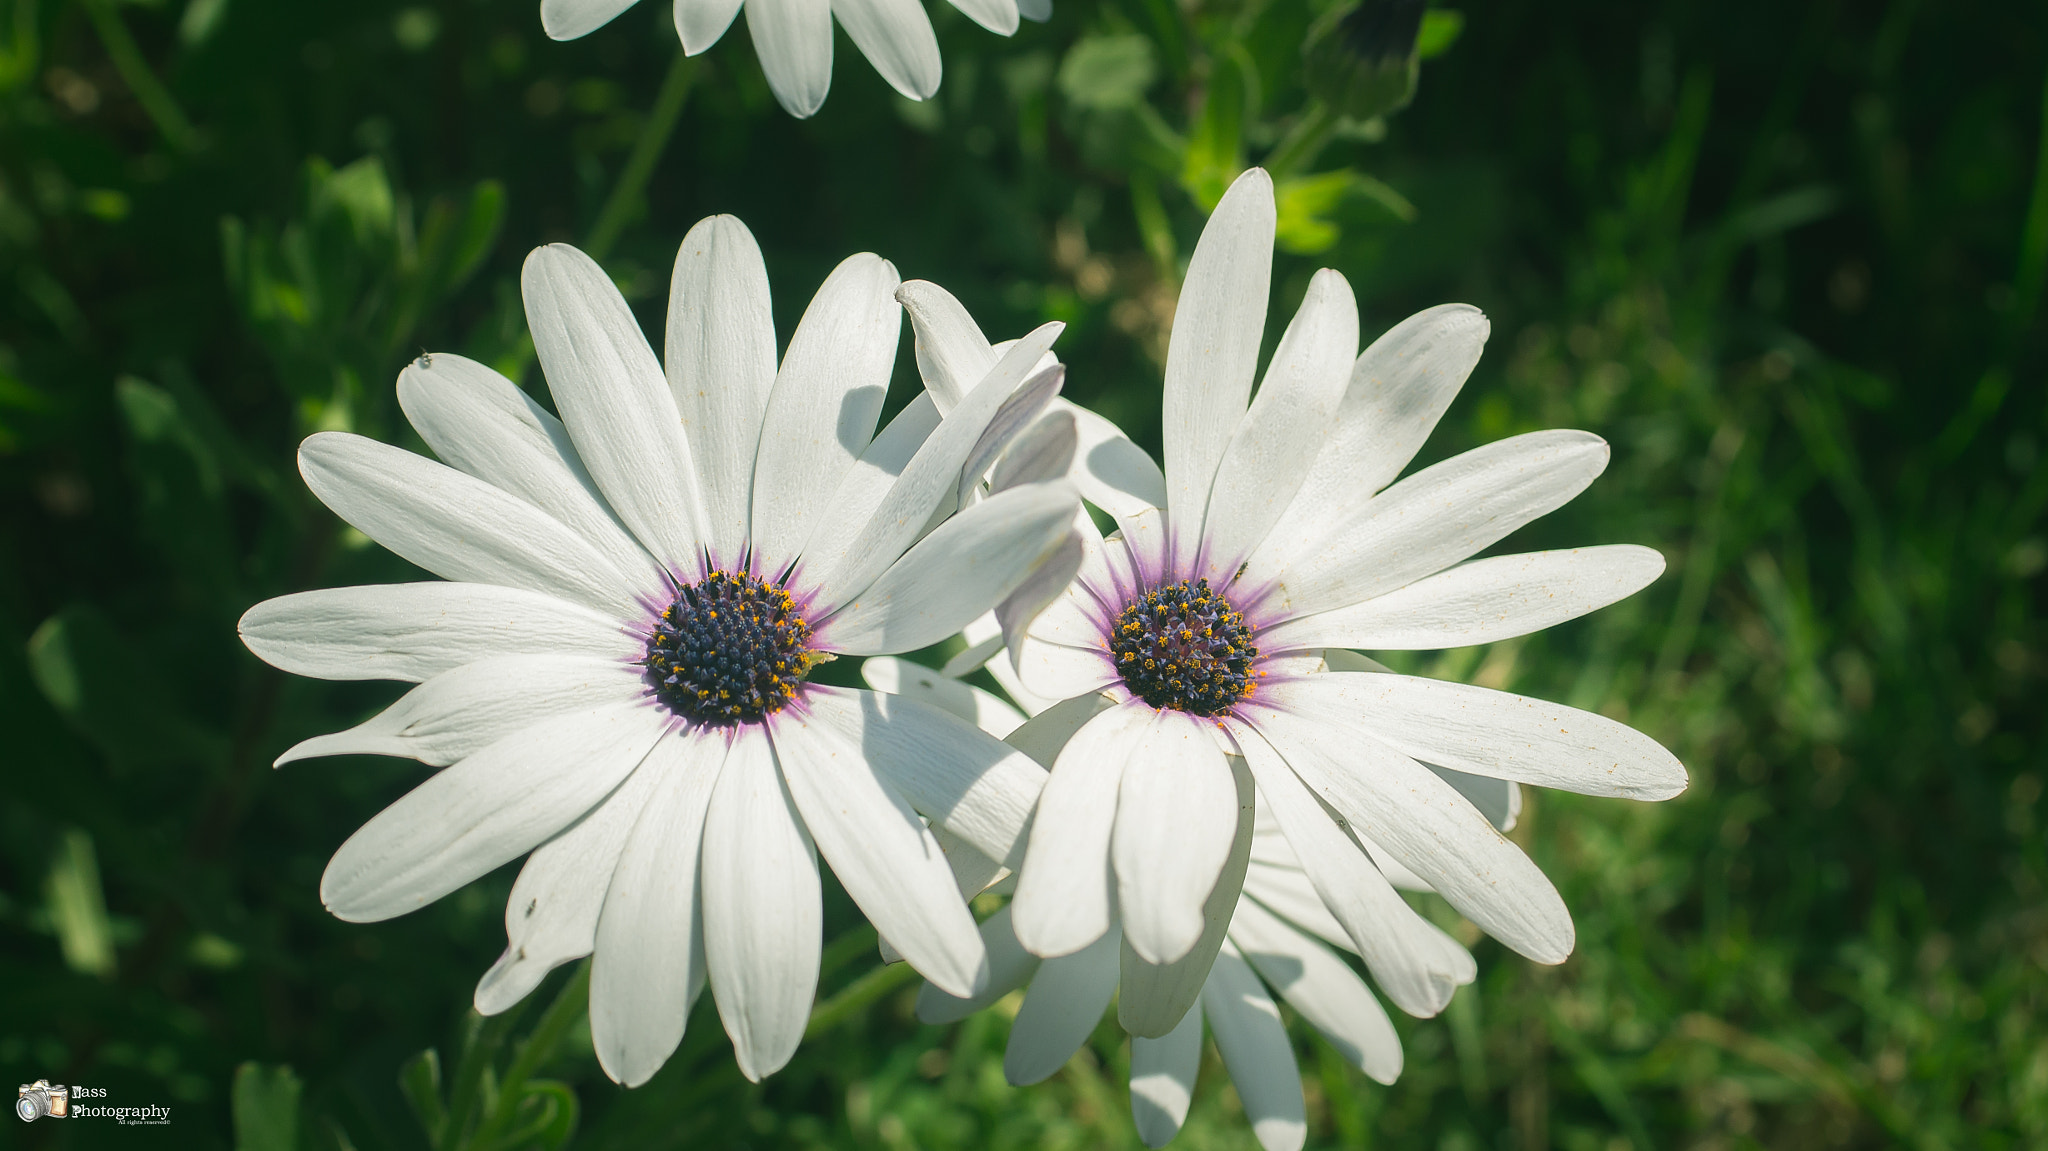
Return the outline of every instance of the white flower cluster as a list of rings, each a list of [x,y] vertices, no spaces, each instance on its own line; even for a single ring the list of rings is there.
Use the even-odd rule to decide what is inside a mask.
[[[343,520],[443,581],[308,591],[256,605],[240,624],[252,652],[298,675],[418,683],[392,706],[350,730],[305,741],[279,760],[356,752],[403,756],[442,768],[363,827],[332,858],[320,892],[336,916],[365,922],[404,914],[524,855],[506,912],[507,950],[476,988],[478,1010],[504,1011],[560,964],[589,955],[591,1032],[602,1067],[624,1085],[645,1083],[677,1047],[693,1002],[708,983],[742,1071],[756,1079],[786,1064],[805,1032],[821,957],[820,856],[898,956],[928,980],[918,1010],[930,1022],[954,1021],[1019,991],[1004,1070],[1019,1085],[1052,1075],[1089,1035],[1110,1003],[1132,1040],[1132,1115],[1150,1146],[1173,1138],[1192,1100],[1206,1026],[1267,1149],[1299,1148],[1306,1135],[1303,1095],[1276,994],[1373,1079],[1391,1083],[1403,1066],[1395,1029],[1347,951],[1401,1011],[1432,1016],[1476,973],[1466,948],[1415,911],[1399,891],[1432,891],[1500,942],[1541,963],[1563,962],[1574,943],[1572,919],[1550,882],[1509,838],[1523,784],[1635,799],[1667,799],[1686,787],[1685,769],[1658,743],[1614,720],[1510,693],[1394,673],[1358,652],[1463,647],[1532,633],[1633,594],[1663,571],[1656,552],[1626,545],[1471,558],[1584,489],[1607,464],[1606,443],[1581,431],[1531,432],[1402,475],[1478,360],[1489,326],[1475,308],[1444,305],[1403,321],[1361,351],[1357,307],[1342,275],[1320,271],[1260,376],[1275,223],[1272,181],[1253,168],[1223,198],[1194,253],[1173,325],[1163,390],[1163,468],[1103,419],[1062,399],[1056,323],[994,345],[953,297],[869,254],[848,258],[821,287],[778,358],[765,265],[747,228],[723,216],[692,228],[675,260],[663,357],[657,358],[610,279],[576,249],[543,247],[525,265],[527,318],[559,419],[489,367],[448,354],[423,355],[397,382],[403,410],[439,462],[357,436],[323,432],[300,449],[305,482]],[[905,314],[913,329],[924,391],[877,431]],[[550,1],[550,30],[573,35],[626,5]],[[739,5],[677,3],[682,34],[717,36]],[[866,691],[816,682],[815,668],[834,656],[865,657]],[[967,648],[941,672],[893,658],[958,636]],[[956,678],[984,665],[1012,697],[1009,703]],[[803,4],[748,0],[749,21],[783,19]],[[832,3],[849,30],[889,5]],[[969,901],[987,890],[1010,901],[977,925]]]

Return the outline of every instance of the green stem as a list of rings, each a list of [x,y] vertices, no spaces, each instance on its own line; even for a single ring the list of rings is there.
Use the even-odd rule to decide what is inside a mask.
[[[449,1103],[442,1125],[432,1141],[439,1151],[450,1151],[464,1144],[463,1137],[481,1097],[486,1094],[484,1084],[499,1048],[526,1004],[522,1002],[502,1015],[486,1017],[470,1012],[466,1019],[466,1033],[456,1065]]]
[[[847,1021],[883,997],[916,978],[916,972],[905,962],[875,968],[857,979],[830,998],[814,1006],[806,1030],[804,1039],[809,1040]]]
[[[1265,167],[1276,180],[1310,165],[1334,133],[1340,118],[1319,100],[1309,104],[1297,122],[1267,156]]]
[[[645,188],[675,128],[697,70],[697,62],[679,49],[618,181],[601,210],[584,249],[592,259],[601,261],[640,206]]]
[[[133,38],[108,0],[85,0],[84,6],[119,74],[170,146],[180,152],[195,152],[200,144],[200,137],[169,91],[150,68]]]
[[[523,1042],[501,1081],[492,1113],[486,1117],[468,1146],[476,1151],[491,1148],[515,1118],[522,1099],[522,1088],[553,1053],[587,1009],[591,965],[585,960],[566,982],[541,1019]]]

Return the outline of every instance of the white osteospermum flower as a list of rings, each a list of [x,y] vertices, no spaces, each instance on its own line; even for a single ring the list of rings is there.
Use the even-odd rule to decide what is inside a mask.
[[[1269,1151],[1298,1151],[1306,1138],[1305,1101],[1293,1051],[1268,986],[1319,1030],[1344,1057],[1380,1084],[1394,1083],[1403,1068],[1402,1049],[1388,1016],[1360,977],[1330,947],[1356,952],[1343,927],[1330,915],[1271,814],[1260,805],[1226,936],[1190,1007],[1165,1036],[1132,1038],[1131,1104],[1136,1128],[1148,1146],[1162,1147],[1177,1135],[1193,1098],[1205,1018],[1259,1141]],[[918,1018],[933,1025],[959,1021],[1020,987],[1029,987],[1015,1016],[1005,1057],[1005,1076],[1015,1085],[1035,1084],[1060,1070],[1087,1039],[1118,988],[1122,931],[1115,922],[1102,937],[1075,953],[1043,961],[1018,943],[1007,905],[980,926],[991,960],[991,979],[978,995],[958,998],[927,982],[918,999]],[[899,659],[872,659],[862,669],[871,685],[941,706],[1053,762],[1073,729],[1053,716],[1034,725],[1008,704],[973,686]],[[1419,934],[1435,948],[1439,965],[1459,986],[1475,978],[1476,966],[1463,946],[1427,924]]]
[[[685,52],[693,57],[717,43],[745,4],[749,33],[776,100],[793,116],[807,118],[821,108],[831,84],[834,18],[893,89],[914,101],[929,98],[939,87],[942,67],[936,36],[921,0],[674,0],[674,21]],[[541,0],[543,29],[554,40],[576,39],[597,30],[633,5],[637,0]],[[1051,0],[952,0],[953,5],[986,29],[1007,36],[1016,32],[1021,17],[1043,22],[1051,17]]]
[[[923,703],[806,682],[819,659],[898,652],[934,644],[1011,592],[1065,545],[1077,502],[1065,481],[1020,485],[930,527],[1007,397],[1042,384],[1037,364],[1059,329],[1049,324],[1021,340],[942,421],[921,401],[874,434],[901,329],[895,268],[872,254],[846,259],[818,291],[778,365],[766,271],[753,238],[736,219],[717,216],[689,232],[674,267],[664,372],[611,280],[583,253],[559,245],[534,252],[522,282],[537,353],[562,417],[559,421],[491,369],[453,355],[422,356],[398,382],[406,415],[443,464],[356,435],[320,433],[300,449],[307,484],[339,516],[401,556],[451,581],[327,589],[285,596],[252,607],[239,626],[249,649],[281,670],[325,679],[404,679],[421,685],[357,728],[303,742],[278,760],[370,752],[448,765],[370,821],[339,849],[322,877],[322,901],[341,919],[372,922],[409,912],[530,851],[507,906],[508,950],[477,986],[477,1009],[493,1014],[520,1000],[556,965],[593,952],[590,1016],[597,1055],[610,1076],[631,1086],[646,1081],[678,1045],[690,1007],[708,979],[743,1072],[756,1079],[784,1065],[802,1036],[814,996],[821,946],[820,853],[858,905],[927,978],[964,995],[986,980],[986,953],[925,817],[983,856],[1008,856],[1043,771],[972,725]]]
[[[1121,530],[1107,541],[1084,527],[1080,578],[1030,626],[1015,655],[1024,693],[1069,730],[1037,807],[1012,907],[1022,946],[1044,958],[1076,954],[1122,922],[1120,1020],[1133,1035],[1162,1036],[1179,1023],[1224,937],[1252,834],[1248,776],[1324,901],[1393,1002],[1415,1015],[1439,1011],[1458,982],[1439,944],[1394,889],[1394,878],[1428,885],[1481,928],[1535,961],[1561,963],[1574,945],[1571,918],[1552,884],[1464,792],[1506,817],[1513,804],[1505,780],[1636,799],[1666,799],[1685,788],[1685,769],[1657,742],[1609,718],[1503,692],[1392,673],[1342,649],[1427,649],[1489,643],[1557,624],[1636,592],[1663,571],[1662,557],[1645,547],[1611,546],[1463,561],[1581,491],[1606,465],[1608,446],[1583,431],[1535,432],[1476,449],[1395,482],[1477,361],[1488,327],[1476,309],[1448,305],[1409,318],[1358,356],[1356,304],[1339,273],[1318,272],[1249,404],[1267,308],[1275,214],[1270,178],[1255,168],[1236,181],[1204,230],[1179,300],[1165,373],[1163,499],[1134,513],[1112,508]]]

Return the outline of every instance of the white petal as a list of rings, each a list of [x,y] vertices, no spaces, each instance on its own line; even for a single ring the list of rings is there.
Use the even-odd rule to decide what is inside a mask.
[[[989,477],[990,491],[999,491],[1022,484],[1071,475],[1078,444],[1077,424],[1071,413],[1055,410],[1046,413],[1008,446]]]
[[[1359,845],[1351,840],[1315,799],[1303,778],[1297,778],[1293,755],[1284,757],[1267,742],[1263,710],[1255,732],[1240,731],[1237,739],[1254,774],[1266,806],[1273,812],[1320,899],[1337,920],[1384,990],[1404,1011],[1419,1017],[1433,1016],[1447,1004],[1459,983],[1432,935],[1417,931],[1418,916],[1391,886]],[[1312,907],[1303,926],[1315,927]]]
[[[1026,717],[1015,708],[985,690],[912,662],[894,657],[871,657],[864,661],[861,672],[866,683],[878,692],[904,696],[936,707],[968,721],[999,740],[1024,723]]]
[[[1013,652],[1021,651],[1027,640],[1027,631],[1049,606],[1055,605],[1072,585],[1084,562],[1084,544],[1079,533],[1070,531],[1052,557],[1028,576],[1022,584],[996,606],[996,614],[1003,627],[1007,643]],[[1085,521],[1087,512],[1077,510],[1077,518]],[[1021,670],[1021,660],[1012,665]]]
[[[374,717],[346,731],[304,740],[275,760],[275,765],[323,755],[368,754],[406,757],[436,766],[451,764],[544,718],[641,697],[645,691],[638,670],[617,660],[583,656],[517,655],[488,658],[450,670],[423,683]]]
[[[1298,496],[1274,534],[1274,543],[1291,555],[1326,532],[1342,513],[1391,482],[1412,460],[1479,360],[1491,327],[1481,311],[1465,304],[1445,304],[1415,314],[1382,335],[1357,359],[1332,432]]]
[[[692,228],[681,243],[672,272],[664,358],[666,377],[695,464],[707,519],[706,541],[718,566],[732,567],[740,561],[748,530],[754,467],[763,418],[776,373],[776,347],[768,278],[759,248],[749,230],[734,216],[709,216]]]
[[[563,425],[510,381],[489,367],[456,355],[439,352],[410,364],[401,374],[397,387],[400,403],[410,423],[443,462],[529,502],[581,536],[631,580],[633,592],[658,595],[666,586],[661,569],[612,513],[577,454]]]
[[[706,978],[703,927],[699,904],[700,845],[711,795],[725,757],[726,739],[722,732],[675,732],[658,743],[635,775],[653,776],[652,788],[633,827],[603,897],[591,975],[589,1013],[592,1041],[601,1066],[613,1080],[629,1087],[644,1084],[664,1064],[683,1037],[686,1021]]]
[[[1115,666],[1106,650],[1076,648],[1027,638],[1018,649],[1014,666],[1023,686],[1034,695],[1056,699],[1092,694],[1120,682]]]
[[[829,611],[866,588],[916,540],[936,509],[956,492],[962,467],[997,410],[1026,380],[1025,372],[1062,329],[1060,324],[1048,324],[1029,335],[925,438],[850,543],[832,552],[809,542],[805,544],[803,579],[808,585],[821,588]],[[857,514],[858,508],[836,506],[832,510],[837,515]]]
[[[1127,596],[1168,582],[1167,515],[1159,508],[1144,508],[1128,517],[1118,517],[1118,533],[1105,543],[1121,543],[1122,547],[1106,546],[1105,557],[1114,575],[1117,588]]]
[[[894,654],[926,647],[944,640],[1018,588],[1038,567],[1055,558],[1068,534],[1077,501],[1071,485],[1058,481],[1005,490],[956,516],[914,546],[866,588],[816,627],[815,642],[826,650],[855,655]]]
[[[1277,1007],[1236,949],[1226,945],[1203,992],[1202,1003],[1218,1048],[1258,1140],[1266,1151],[1299,1151],[1306,1139],[1305,1106],[1297,1064]]]
[[[1046,960],[1039,965],[1012,1026],[1004,1061],[1005,1077],[1014,1086],[1037,1084],[1059,1070],[1082,1045],[1100,1020],[1117,986],[1117,954],[1121,934],[1113,929],[1074,954]]]
[[[243,642],[260,659],[292,674],[332,680],[391,679],[418,682],[476,660],[507,654],[559,654],[630,660],[644,655],[644,640],[636,641],[618,623],[582,606],[539,593],[485,584],[423,582],[320,589],[273,598],[251,607],[237,624]]]
[[[671,720],[664,711],[629,702],[545,720],[437,773],[365,824],[335,853],[321,880],[321,900],[336,917],[353,922],[375,922],[416,910],[530,850],[577,819],[613,790],[637,765]]]
[[[990,1006],[1031,979],[1042,962],[1021,947],[1010,927],[1010,907],[1005,905],[980,925],[979,932],[989,957],[991,975],[982,990],[970,997],[954,997],[928,982],[921,987],[917,1001],[916,1012],[919,1022],[937,1025],[956,1022]]]
[[[1042,369],[1030,376],[1003,401],[990,419],[962,465],[952,506],[964,506],[1000,456],[1028,429],[1035,424],[1064,385],[1066,368],[1056,364]],[[1049,471],[1045,478],[1059,478],[1065,470]],[[940,509],[948,507],[943,501]]]
[[[1561,430],[1530,433],[1476,448],[1412,475],[1368,500],[1347,496],[1352,509],[1326,539],[1289,560],[1289,548],[1265,547],[1254,555],[1241,583],[1246,587],[1277,584],[1265,598],[1294,616],[1346,607],[1399,588],[1460,562],[1527,523],[1567,503],[1604,470],[1610,454],[1606,442],[1589,433]]]
[[[746,0],[745,8],[749,32],[772,92],[787,113],[801,119],[813,115],[823,104],[829,89],[832,67],[832,29],[829,0]]]
[[[1335,947],[1356,954],[1357,949],[1344,928],[1329,911],[1306,874],[1297,866],[1283,867],[1262,862],[1255,856],[1248,869],[1244,889],[1245,896],[1256,900],[1275,914]]]
[[[1314,275],[1300,308],[1283,335],[1258,392],[1224,452],[1209,498],[1202,540],[1206,573],[1219,587],[1226,586],[1295,497],[1328,434],[1347,383],[1358,340],[1357,304],[1343,275],[1326,268]]]
[[[1164,965],[1184,957],[1200,937],[1205,925],[1203,906],[1214,889],[1232,845],[1239,814],[1234,778],[1213,738],[1198,720],[1178,712],[1159,711],[1142,738],[1126,750],[1110,856],[1117,875],[1120,913],[1126,936],[1134,951],[1149,963]]]
[[[1052,703],[1006,737],[1006,743],[1049,770],[1072,737],[1095,716],[1119,703],[1108,694],[1090,693],[1085,695]]]
[[[1475,686],[1410,676],[1334,673],[1288,683],[1274,699],[1307,715],[1340,714],[1405,755],[1462,771],[1595,795],[1650,800],[1664,800],[1682,792],[1688,781],[1683,765],[1656,741],[1618,721],[1566,706]]]
[[[1634,594],[1663,574],[1664,558],[1653,549],[1632,545],[1613,545],[1493,557],[1465,563],[1361,603],[1316,615],[1293,618],[1259,633],[1261,651],[1333,647],[1379,650],[1421,650],[1470,646],[1526,635],[1571,620]]]
[[[1271,179],[1263,169],[1252,168],[1239,177],[1212,214],[1192,256],[1176,310],[1166,363],[1162,417],[1172,556],[1176,571],[1193,571],[1201,518],[1216,470],[1246,408],[1256,370],[1267,310],[1276,215]]]
[[[951,0],[955,7],[986,29],[1001,35],[1013,35],[1019,24],[1018,0]]]
[[[940,424],[940,415],[929,393],[922,393],[905,406],[868,446],[854,466],[848,469],[802,549],[805,555],[825,557],[844,555],[867,527],[914,456]]]
[[[550,38],[560,41],[579,38],[603,26],[633,4],[635,0],[541,0],[541,17],[544,30]]]
[[[1167,1035],[1154,1039],[1133,1036],[1131,1047],[1130,1093],[1134,1123],[1140,1138],[1148,1147],[1161,1148],[1173,1139],[1184,1122],[1190,1105],[1201,1058],[1204,1017],[1198,1002]]]
[[[1361,979],[1338,957],[1251,900],[1241,901],[1230,931],[1231,942],[1289,1005],[1320,1030],[1348,1061],[1381,1084],[1392,1084],[1402,1071],[1403,1055],[1398,1035],[1386,1013]]]
[[[1518,785],[1513,781],[1466,773],[1432,764],[1425,764],[1430,770],[1449,783],[1463,795],[1497,828],[1505,832],[1513,829],[1515,810],[1519,803]]]
[[[599,897],[609,883],[627,838],[658,775],[636,770],[611,796],[534,851],[519,872],[506,906],[507,949],[479,982],[474,998],[476,1009],[484,1015],[500,1014],[524,998],[558,965],[592,953],[603,900]]]
[[[973,918],[958,893],[945,855],[908,802],[880,776],[866,749],[841,735],[829,721],[811,722],[799,712],[778,716],[770,732],[789,792],[818,848],[856,905],[919,973],[953,995],[970,996],[988,976],[988,960]]]
[[[1016,0],[1021,18],[1041,23],[1049,21],[1052,13],[1051,0]]]
[[[785,1065],[802,1038],[815,994],[821,950],[822,903],[815,849],[796,812],[764,734],[749,727],[735,739],[712,796],[703,838],[701,882],[705,949],[716,1004],[742,1074],[755,1082]]]
[[[1042,956],[1068,955],[1099,939],[1112,923],[1110,845],[1123,769],[1132,751],[1146,739],[1155,714],[1149,706],[1135,701],[1094,716],[1067,740],[1041,795],[1031,826],[1028,846],[1013,903],[1015,930],[1026,949]]]
[[[832,11],[859,50],[898,93],[913,100],[922,100],[937,92],[942,70],[938,44],[928,16],[917,0],[832,0]]]
[[[1274,685],[1254,721],[1303,782],[1337,813],[1436,889],[1451,905],[1505,945],[1540,963],[1559,963],[1569,955],[1575,938],[1570,915],[1552,884],[1516,845],[1506,839],[1456,790],[1415,761],[1388,748],[1365,729],[1321,709],[1296,715],[1291,707],[1315,708],[1319,696],[1293,696],[1294,682]],[[1308,863],[1308,852],[1290,828],[1290,837]]]
[[[861,748],[880,776],[919,812],[993,861],[1008,862],[1020,856],[1025,826],[1045,780],[1045,772],[1029,758],[952,715],[916,700],[855,690],[813,686],[806,697],[814,715],[838,727],[850,742]]]
[[[1131,1035],[1156,1038],[1175,1028],[1200,997],[1201,989],[1227,933],[1235,907],[1239,903],[1255,833],[1255,791],[1251,775],[1239,758],[1229,759],[1236,816],[1228,854],[1217,881],[1200,908],[1204,926],[1198,938],[1183,956],[1167,964],[1152,964],[1133,949],[1128,929],[1130,905],[1126,900],[1119,909],[1127,926],[1120,960],[1119,1022]]]
[[[769,397],[754,476],[751,528],[756,557],[778,571],[792,563],[850,468],[869,446],[890,379],[903,320],[892,296],[900,280],[893,264],[863,252],[841,262],[820,287],[793,334]],[[757,8],[809,7],[813,0],[748,0],[749,26],[757,23]],[[824,0],[815,1],[829,45],[830,28]]]
[[[1053,411],[1069,413],[1075,419],[1078,441],[1072,475],[1086,500],[1121,520],[1144,509],[1164,506],[1166,499],[1165,479],[1157,463],[1122,432],[1114,423],[1095,413],[1061,398],[1053,402]]]
[[[399,556],[446,579],[527,588],[623,616],[638,612],[629,580],[589,542],[526,501],[454,469],[394,447],[348,433],[327,432],[308,437],[299,450],[299,468],[309,488],[336,514]]]
[[[679,37],[687,55],[696,56],[721,39],[740,10],[742,0],[675,0],[673,14]]]
[[[696,470],[673,398],[660,366],[619,290],[593,260],[573,247],[556,243],[531,252],[522,270],[522,289],[536,352],[567,430],[583,462],[619,518],[655,558],[679,573],[694,574],[706,533],[706,513],[695,480]]]
[[[939,285],[923,280],[904,281],[895,296],[910,318],[915,336],[915,355],[921,378],[941,413],[950,413],[1002,358],[958,299]]]

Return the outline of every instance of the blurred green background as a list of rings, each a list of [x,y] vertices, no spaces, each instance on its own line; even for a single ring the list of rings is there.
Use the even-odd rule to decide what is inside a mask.
[[[419,777],[417,764],[356,758],[267,767],[293,741],[358,721],[398,687],[292,680],[259,664],[235,641],[234,620],[255,600],[307,587],[416,578],[319,507],[294,474],[296,441],[336,426],[419,447],[392,402],[398,368],[425,348],[501,364],[539,395],[515,282],[530,247],[568,240],[600,253],[657,339],[675,244],[700,216],[739,213],[765,249],[783,337],[830,266],[861,249],[954,290],[998,339],[1062,318],[1070,390],[1156,448],[1159,366],[1179,274],[1212,198],[1244,163],[1274,162],[1282,179],[1274,335],[1319,265],[1351,278],[1371,336],[1420,306],[1462,299],[1493,317],[1491,349],[1423,458],[1535,427],[1581,426],[1613,441],[1614,464],[1594,489],[1499,549],[1621,541],[1661,547],[1670,573],[1635,599],[1532,639],[1407,663],[1622,716],[1679,751],[1695,784],[1664,806],[1535,794],[1516,834],[1562,889],[1580,924],[1578,953],[1551,969],[1476,941],[1481,977],[1436,1021],[1401,1020],[1408,1071],[1391,1089],[1371,1084],[1298,1026],[1314,1147],[1615,1151],[1661,1147],[2048,1147],[2048,858],[2043,832],[2048,340],[2039,321],[2048,260],[2048,21],[2035,3],[1673,1],[1471,6],[1424,23],[1420,91],[1398,115],[1330,128],[1303,91],[1302,41],[1324,4],[1273,0],[1059,0],[1054,20],[1003,40],[934,5],[947,75],[927,105],[895,97],[841,36],[833,95],[815,120],[794,122],[772,102],[741,23],[695,64],[680,64],[666,3],[649,0],[582,42],[547,42],[533,0],[0,0],[0,641],[0,942],[0,1068],[173,1108],[169,1128],[4,1122],[0,1144],[309,1148],[1133,1147],[1114,1023],[1055,1080],[1029,1091],[1002,1085],[999,1012],[947,1029],[916,1025],[901,967],[877,973],[873,937],[841,894],[829,897],[823,1007],[795,1062],[759,1087],[740,1079],[707,996],[677,1057],[649,1087],[625,1093],[599,1073],[561,972],[514,1018],[480,1027],[465,1014],[474,980],[499,952],[509,870],[401,921],[353,927],[321,911],[316,878],[336,844]],[[1212,1050],[1182,1148],[1255,1146]],[[906,334],[895,402],[916,387]]]

